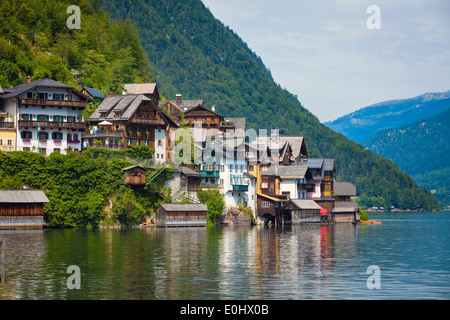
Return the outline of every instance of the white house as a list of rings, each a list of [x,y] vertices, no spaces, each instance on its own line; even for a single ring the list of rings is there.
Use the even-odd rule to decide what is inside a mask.
[[[15,151],[32,151],[47,155],[55,151],[65,154],[67,149],[77,150],[81,150],[81,134],[85,129],[85,124],[80,113],[91,99],[73,88],[59,82],[49,79],[44,79],[33,81],[28,77],[27,82],[10,89],[8,93],[1,96],[3,103],[3,110],[14,117],[16,132]]]
[[[204,181],[201,188],[218,188],[221,193],[224,194],[224,200],[227,208],[236,207],[240,204],[251,208],[255,212],[256,196],[255,192],[256,178],[248,173],[248,161],[245,150],[238,147],[232,147],[228,148],[220,143],[213,143],[206,147],[203,152],[203,161],[199,167],[199,171],[204,177]]]

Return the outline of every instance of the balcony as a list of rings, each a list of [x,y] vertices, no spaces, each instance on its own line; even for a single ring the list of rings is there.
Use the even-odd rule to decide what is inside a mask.
[[[220,175],[220,171],[216,170],[218,171],[213,170],[215,171],[200,170],[199,173],[203,175],[204,177],[209,178],[218,178]]]
[[[203,188],[208,189],[223,189],[223,184],[213,183],[206,182],[202,182],[201,185],[202,190]]]
[[[248,191],[248,185],[237,185],[234,184],[232,185],[233,191]]]
[[[80,108],[85,108],[86,102],[84,101],[77,101],[61,100],[45,99],[23,98],[20,99],[20,104],[23,105],[47,106],[63,107]]]
[[[14,122],[0,122],[0,129],[14,129]]]
[[[122,138],[124,137],[124,133],[123,131],[105,130],[98,130],[94,133],[88,132],[83,132],[82,134],[82,138],[107,138],[109,137]]]
[[[85,130],[87,125],[83,122],[63,122],[41,121],[19,120],[19,127],[36,127],[55,128],[76,129],[81,129]]]
[[[130,123],[141,124],[152,125],[156,125],[161,124],[161,121],[157,119],[147,118],[136,117],[129,120]]]

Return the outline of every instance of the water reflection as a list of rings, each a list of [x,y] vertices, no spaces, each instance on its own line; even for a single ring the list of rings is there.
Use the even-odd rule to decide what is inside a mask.
[[[206,228],[176,228],[170,229],[148,228],[132,230],[63,230],[0,231],[0,238],[7,238],[7,267],[8,283],[0,286],[0,299],[289,299],[359,299],[433,297],[448,297],[449,275],[449,261],[448,226],[437,230],[434,224],[427,225],[425,220],[419,223],[413,218],[399,225],[395,220],[376,226],[356,226],[349,224],[338,224],[330,226],[274,226]],[[383,271],[382,290],[372,291],[366,288],[366,268],[373,264],[379,265]],[[81,268],[81,290],[69,290],[65,284],[69,275],[66,271],[71,264]]]

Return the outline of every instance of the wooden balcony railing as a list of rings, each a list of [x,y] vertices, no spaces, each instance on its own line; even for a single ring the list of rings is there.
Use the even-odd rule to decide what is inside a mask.
[[[85,129],[87,125],[83,122],[63,122],[41,121],[19,120],[19,127],[37,127],[56,128],[60,128],[81,129]]]
[[[23,105],[27,105],[48,106],[66,107],[79,108],[84,108],[87,102],[83,101],[77,101],[61,100],[43,99],[25,98],[21,98],[19,102]]]
[[[13,129],[14,127],[14,122],[0,122],[0,129]]]
[[[96,138],[111,137],[115,137],[120,138],[124,137],[124,132],[122,131],[105,130],[101,130],[97,133],[86,132],[82,132],[82,138]]]

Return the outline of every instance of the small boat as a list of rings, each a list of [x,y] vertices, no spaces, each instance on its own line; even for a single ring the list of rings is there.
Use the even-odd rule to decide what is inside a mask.
[[[366,225],[379,224],[383,223],[381,221],[371,220],[365,220],[367,221],[361,220],[360,223],[362,225]]]

